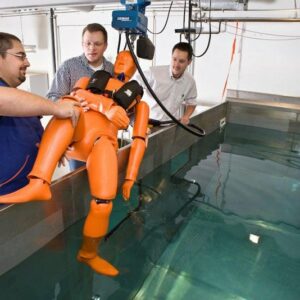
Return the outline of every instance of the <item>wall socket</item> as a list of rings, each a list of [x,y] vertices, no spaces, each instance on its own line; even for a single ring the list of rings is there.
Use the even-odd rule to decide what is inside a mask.
[[[219,125],[220,129],[222,129],[226,124],[226,118],[225,117],[221,119],[220,118]]]

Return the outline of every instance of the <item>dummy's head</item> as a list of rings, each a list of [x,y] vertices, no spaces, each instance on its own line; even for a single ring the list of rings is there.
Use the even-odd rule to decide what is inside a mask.
[[[130,79],[136,71],[136,67],[133,59],[131,55],[130,51],[122,51],[118,53],[114,66],[114,71],[115,77],[116,77],[122,81],[126,82],[130,80]]]

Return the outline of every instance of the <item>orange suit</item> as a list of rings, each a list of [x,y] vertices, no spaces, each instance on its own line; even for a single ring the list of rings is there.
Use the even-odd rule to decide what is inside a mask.
[[[0,197],[0,203],[18,203],[39,200],[47,200],[51,199],[50,185],[52,176],[59,160],[71,144],[72,150],[66,153],[71,158],[86,161],[88,177],[92,198],[89,212],[84,225],[83,234],[83,243],[77,257],[79,261],[84,262],[97,272],[105,275],[114,276],[118,274],[118,270],[108,262],[100,257],[97,253],[99,242],[107,233],[112,206],[112,200],[116,197],[118,178],[117,151],[118,147],[117,134],[118,130],[127,128],[129,124],[129,119],[127,115],[128,110],[134,110],[135,118],[133,130],[133,140],[131,146],[128,164],[122,190],[123,197],[127,200],[130,196],[131,189],[137,176],[139,167],[146,149],[147,129],[149,114],[149,107],[145,102],[141,101],[142,89],[137,94],[135,98],[129,100],[127,107],[122,107],[118,103],[123,96],[131,95],[132,91],[129,80],[136,70],[132,57],[128,51],[123,51],[118,54],[114,68],[115,77],[123,75],[124,83],[116,78],[109,78],[101,94],[93,94],[89,88],[92,84],[92,78],[81,78],[76,84],[72,94],[85,99],[88,103],[90,110],[84,113],[80,107],[80,116],[76,128],[72,126],[70,119],[60,119],[52,118],[45,130],[34,166],[28,177],[30,181],[28,185],[17,191]],[[63,101],[76,101],[73,96],[65,96]]]

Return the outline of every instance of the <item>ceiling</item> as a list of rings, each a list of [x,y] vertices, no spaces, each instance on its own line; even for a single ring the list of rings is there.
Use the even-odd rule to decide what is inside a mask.
[[[14,9],[21,8],[52,7],[63,6],[86,5],[84,6],[93,5],[99,5],[102,3],[110,4],[111,3],[120,3],[120,0],[59,0],[42,0],[44,1],[36,0],[0,0],[0,9]],[[216,0],[211,0],[211,4],[212,10],[243,10],[247,8],[248,0],[228,0],[224,1]],[[194,0],[193,2],[201,3],[201,7],[204,9],[209,9],[210,5],[210,0],[205,0],[197,1]],[[164,2],[171,2],[169,1],[155,1],[151,1],[155,3]],[[184,1],[173,1],[177,3],[181,2],[184,3]]]

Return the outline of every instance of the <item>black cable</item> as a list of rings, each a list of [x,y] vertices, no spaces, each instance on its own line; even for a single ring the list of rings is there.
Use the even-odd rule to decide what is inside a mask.
[[[193,185],[197,187],[197,189],[193,196],[190,198],[188,199],[190,200],[189,203],[193,200],[198,197],[202,197],[206,196],[201,192],[201,185],[195,180],[189,180],[184,178],[178,177],[174,176],[176,175],[171,175],[170,180],[171,182],[177,186],[178,185],[183,182]]]
[[[168,116],[171,120],[173,120],[176,124],[184,129],[189,132],[199,137],[203,137],[203,135],[198,133],[193,130],[192,130],[177,120],[166,108],[158,98],[153,90],[149,84],[140,66],[137,58],[135,54],[131,42],[130,44],[129,34],[130,33],[126,32],[126,40],[133,59],[139,72],[139,73],[143,80],[145,84],[152,96],[161,108]]]
[[[147,31],[151,33],[152,34],[157,35],[162,33],[165,29],[167,25],[169,19],[170,13],[173,3],[173,2],[172,0],[169,8],[168,13],[165,24],[160,32],[156,33],[153,32],[147,28]]]
[[[141,188],[144,187],[145,187],[155,193],[159,195],[161,195],[161,193],[154,188],[150,186],[146,185],[141,182],[141,181],[142,180],[138,181],[135,183],[139,188],[139,192]]]
[[[193,128],[199,131],[202,136],[205,136],[206,134],[205,130],[202,128],[192,123],[189,123],[188,126]]]
[[[54,30],[55,24],[55,16],[54,9],[52,8],[50,8],[50,22],[51,40],[51,48],[52,52],[53,70],[54,74],[55,74],[57,70],[56,53],[55,36]]]
[[[138,187],[138,203],[137,207],[129,211],[125,217],[110,231],[105,235],[105,240],[106,240],[117,231],[123,223],[127,220],[135,213],[140,211],[142,207],[143,203],[142,202],[142,196],[143,192],[142,191],[142,187],[144,187],[154,192],[158,195],[161,195],[161,193],[154,188],[150,186],[143,184],[140,179],[140,181],[139,181],[135,183]]]
[[[120,51],[121,37],[121,32],[119,32],[119,36],[117,49],[117,53],[121,52]]]
[[[191,26],[192,10],[192,5],[191,0],[189,0],[188,20],[188,43],[191,44]]]
[[[126,42],[124,46],[124,49],[123,50],[125,51],[127,47],[127,39]]]
[[[139,191],[138,206],[135,208],[129,211],[125,217],[113,228],[106,234],[104,239],[106,240],[117,231],[124,222],[129,219],[132,215],[133,214],[139,211],[140,211],[141,207],[142,207],[142,203],[140,195],[141,195],[141,190],[139,186]]]
[[[157,120],[153,119],[149,119],[148,123],[149,125],[158,126],[171,124],[175,124],[174,123],[172,120],[162,121]],[[191,127],[197,130],[201,134],[203,135],[201,136],[205,136],[206,134],[204,129],[194,124],[190,123],[187,126]]]

